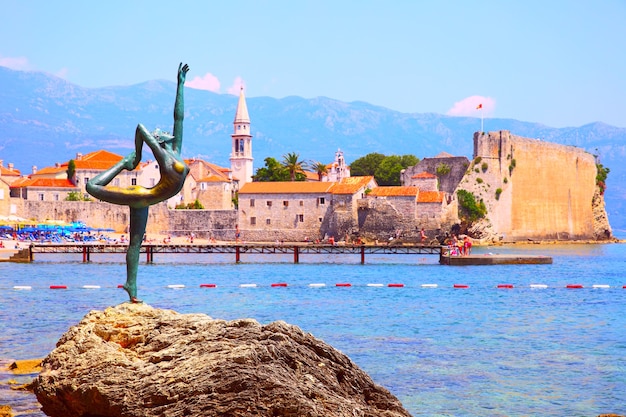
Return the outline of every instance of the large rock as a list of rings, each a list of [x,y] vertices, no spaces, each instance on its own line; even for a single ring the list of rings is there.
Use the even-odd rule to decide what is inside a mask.
[[[279,321],[264,326],[251,319],[230,321],[216,320],[202,314],[180,314],[175,311],[156,309],[144,304],[122,304],[108,309],[88,313],[79,324],[70,328],[60,339],[57,346],[43,362],[43,370],[35,381],[35,392],[47,415],[60,417],[197,416],[409,416],[398,399],[374,382],[345,355],[295,326]]]

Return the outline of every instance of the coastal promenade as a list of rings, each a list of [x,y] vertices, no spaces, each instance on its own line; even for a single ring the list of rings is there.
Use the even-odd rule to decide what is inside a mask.
[[[359,255],[361,264],[366,262],[366,255],[380,254],[393,255],[434,255],[439,256],[439,263],[443,265],[454,265],[458,266],[469,265],[524,264],[552,264],[552,258],[547,256],[525,255],[498,255],[486,254],[462,256],[447,256],[447,247],[436,245],[408,244],[361,245],[296,243],[228,243],[194,244],[142,244],[141,251],[146,263],[153,263],[157,254],[233,254],[235,263],[241,262],[245,255],[291,255],[294,263],[300,263],[300,256],[317,255],[330,255],[334,256],[349,255]],[[29,249],[29,260],[33,261],[36,256],[48,254],[82,254],[82,262],[91,262],[91,254],[125,253],[127,249],[126,244],[78,243],[63,243],[61,244],[30,244]]]

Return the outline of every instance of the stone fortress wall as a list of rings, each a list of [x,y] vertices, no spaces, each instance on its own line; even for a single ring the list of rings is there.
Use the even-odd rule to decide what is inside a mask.
[[[594,156],[579,148],[511,135],[507,130],[498,132],[474,133],[474,158],[466,176],[459,185],[459,189],[466,189],[485,202],[492,229],[507,241],[523,240],[570,239],[594,239],[592,202],[596,188],[596,177],[597,171]]]

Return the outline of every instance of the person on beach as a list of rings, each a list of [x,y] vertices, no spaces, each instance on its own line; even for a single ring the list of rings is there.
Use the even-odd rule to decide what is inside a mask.
[[[131,302],[135,303],[142,302],[137,297],[137,288],[136,279],[141,245],[144,238],[148,216],[148,207],[168,199],[179,193],[182,188],[189,169],[181,157],[183,133],[184,105],[184,85],[187,73],[189,69],[188,65],[180,63],[178,70],[176,98],[174,108],[174,117],[173,136],[158,130],[151,134],[141,123],[137,126],[135,134],[135,150],[109,169],[90,180],[86,186],[87,192],[96,198],[100,200],[119,205],[128,205],[130,209],[130,235],[126,258],[127,279],[123,287],[129,295]],[[151,149],[159,166],[160,180],[154,187],[150,188],[136,185],[125,188],[107,185],[123,170],[133,171],[141,161],[142,149],[144,143]]]

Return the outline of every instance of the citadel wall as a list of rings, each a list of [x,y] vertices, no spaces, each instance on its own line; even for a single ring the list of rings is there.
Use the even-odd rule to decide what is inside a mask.
[[[594,157],[583,149],[515,136],[504,130],[486,134],[476,133],[474,137],[474,159],[466,177],[458,187],[471,191],[485,202],[493,228],[507,240],[538,239],[594,239],[592,201],[596,187],[595,180],[597,171]]]

